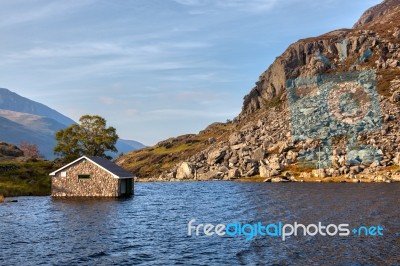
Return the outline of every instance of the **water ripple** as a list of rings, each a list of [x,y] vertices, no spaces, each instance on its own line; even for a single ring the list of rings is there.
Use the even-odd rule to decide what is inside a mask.
[[[140,183],[135,186],[135,197],[128,199],[53,199],[49,197],[19,197],[17,203],[0,204],[0,264],[11,265],[171,265],[347,265],[400,265],[400,212],[399,207],[400,184],[313,184],[305,183],[283,184],[219,182]],[[197,223],[254,223],[260,221],[266,223],[282,221],[288,223],[340,223],[375,225],[380,224],[385,226],[385,237],[338,237],[307,236],[291,237],[285,242],[275,237],[257,237],[251,241],[245,241],[244,237],[187,236],[187,222],[194,218]]]

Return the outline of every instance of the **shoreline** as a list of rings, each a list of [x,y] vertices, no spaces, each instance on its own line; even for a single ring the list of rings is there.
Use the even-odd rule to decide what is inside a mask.
[[[136,179],[135,182],[140,183],[150,183],[155,182],[164,183],[171,182],[169,183],[178,182],[213,182],[217,181],[228,182],[247,182],[270,183],[396,183],[400,182],[400,178],[393,179],[380,176],[376,176],[372,178],[353,178],[341,176],[320,178],[314,177],[305,178],[299,179],[286,179],[283,177],[279,176],[272,178],[267,178],[256,176],[254,177],[243,177],[235,179],[226,180],[222,179],[203,180],[189,179],[176,179],[166,180],[149,178],[143,179]]]

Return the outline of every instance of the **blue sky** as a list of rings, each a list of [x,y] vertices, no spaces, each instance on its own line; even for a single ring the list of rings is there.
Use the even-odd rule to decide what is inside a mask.
[[[289,44],[306,37],[316,36],[338,28],[350,28],[367,8],[381,2],[377,0],[357,1],[274,0],[96,0],[62,1],[32,0],[1,0],[0,5],[0,86],[47,105],[77,121],[83,114],[97,114],[106,118],[109,124],[116,127],[120,138],[135,139],[149,146],[166,138],[188,133],[196,133],[212,122],[234,118],[241,111],[243,96],[250,91],[258,77]]]

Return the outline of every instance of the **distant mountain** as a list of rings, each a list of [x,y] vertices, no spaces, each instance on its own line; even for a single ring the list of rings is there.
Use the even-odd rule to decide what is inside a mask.
[[[117,149],[121,152],[125,153],[130,151],[135,150],[141,149],[146,147],[148,147],[143,144],[137,141],[133,140],[131,140],[119,139],[117,143]],[[118,146],[119,145],[121,146]],[[118,148],[119,147],[121,148]]]
[[[0,116],[0,140],[5,142],[14,144],[18,145],[22,142],[32,143],[37,145],[41,153],[47,158],[51,159],[55,157],[53,154],[53,149],[56,143],[54,136],[54,131],[52,132],[47,128],[42,131],[29,128],[23,125]],[[45,124],[44,117],[43,120],[37,119],[39,124]],[[58,122],[54,121],[54,125]],[[48,132],[43,132],[48,130]]]
[[[54,110],[42,104],[21,96],[7,89],[0,88],[0,141],[4,141],[13,144],[18,145],[22,142],[26,142],[36,144],[43,155],[48,159],[54,159],[53,149],[56,144],[54,136],[57,131],[65,128],[75,123],[73,120]],[[145,147],[144,145],[136,141],[130,140],[125,140],[119,139],[116,145],[118,153],[125,153]],[[117,154],[111,154],[115,158]]]
[[[137,150],[148,147],[139,142],[132,140],[119,139],[116,144],[116,147],[118,151],[117,153],[109,153],[108,155],[112,156],[114,158],[118,156],[118,155],[122,153],[125,154],[131,151]]]
[[[47,117],[26,113],[17,112],[13,111],[0,109],[0,116],[14,122],[27,128],[33,131],[45,134],[49,134],[53,135],[57,131],[66,127],[66,125],[55,120]]]
[[[71,124],[75,123],[73,120],[50,108],[42,104],[21,96],[9,90],[4,88],[0,88],[0,109],[2,109],[14,111],[24,113],[32,114],[50,118],[58,122],[67,126],[71,125]]]

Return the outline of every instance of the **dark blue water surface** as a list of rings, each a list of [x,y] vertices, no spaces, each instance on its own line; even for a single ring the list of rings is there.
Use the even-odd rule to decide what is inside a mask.
[[[49,197],[19,197],[17,203],[0,203],[0,265],[76,265],[224,265],[400,265],[400,184],[383,184],[293,183],[289,184],[218,182],[182,182],[178,183],[137,183],[135,189],[135,197],[128,199],[53,199]],[[290,237],[285,241],[278,237],[259,236],[248,242],[244,236],[196,236],[188,237],[187,224],[192,218],[196,219],[195,225],[201,223],[226,224],[235,222],[248,223],[262,222],[267,223],[292,223],[296,222],[308,224],[321,222],[326,225],[333,223],[347,223],[351,226],[380,225],[384,227],[384,236],[304,236]]]

